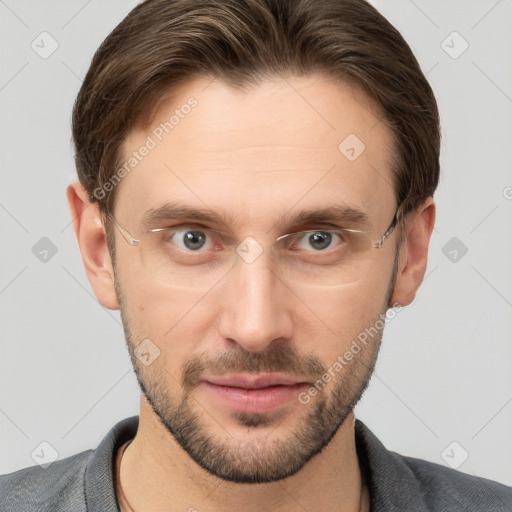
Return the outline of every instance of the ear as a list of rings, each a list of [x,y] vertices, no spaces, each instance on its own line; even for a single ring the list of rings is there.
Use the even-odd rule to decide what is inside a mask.
[[[402,306],[407,306],[414,300],[416,293],[423,280],[427,265],[427,259],[429,243],[435,220],[435,204],[432,197],[428,197],[416,211],[410,214],[406,221],[405,228],[405,240],[400,249],[397,275],[393,293],[389,304],[399,304]]]
[[[114,282],[112,264],[98,206],[90,202],[88,193],[79,182],[68,185],[67,192],[67,197],[72,219],[74,231],[78,242],[87,276],[95,294],[101,304],[108,309],[115,310],[119,308]]]

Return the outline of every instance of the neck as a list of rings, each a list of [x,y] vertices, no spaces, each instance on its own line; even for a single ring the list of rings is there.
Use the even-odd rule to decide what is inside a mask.
[[[355,512],[368,509],[368,494],[366,489],[361,494],[362,484],[355,444],[353,413],[348,417],[329,444],[294,475],[276,482],[261,484],[239,484],[225,481],[209,473],[195,463],[168,432],[142,395],[138,433],[123,454],[118,475],[118,480],[127,503],[134,512],[148,512],[164,510],[204,510],[229,512],[241,510],[255,512],[264,509],[277,512],[305,510],[342,511]]]

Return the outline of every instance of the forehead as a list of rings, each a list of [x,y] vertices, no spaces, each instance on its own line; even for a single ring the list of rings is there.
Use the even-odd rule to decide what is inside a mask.
[[[293,210],[312,209],[340,203],[371,212],[394,211],[395,206],[390,164],[393,139],[391,130],[382,120],[382,115],[374,101],[359,88],[346,82],[334,81],[320,75],[269,80],[243,90],[235,89],[219,79],[198,79],[182,85],[160,106],[148,128],[132,130],[123,145],[120,165],[125,167],[124,176],[117,188],[116,213],[133,218],[170,201],[179,201],[202,209],[207,208],[243,222],[257,222],[270,227],[277,217]]]

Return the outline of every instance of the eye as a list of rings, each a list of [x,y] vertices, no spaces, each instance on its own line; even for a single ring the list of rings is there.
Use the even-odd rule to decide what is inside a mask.
[[[322,251],[325,249],[330,247],[336,243],[336,239],[342,242],[344,241],[342,235],[334,231],[318,230],[296,234],[300,237],[298,242],[293,244],[293,248],[296,249],[309,251],[312,249],[315,251]]]
[[[190,229],[186,230],[174,231],[168,239],[179,248],[185,251],[192,251],[196,252],[202,249],[207,250],[214,248],[214,244],[210,237],[208,238],[209,234],[207,230]]]

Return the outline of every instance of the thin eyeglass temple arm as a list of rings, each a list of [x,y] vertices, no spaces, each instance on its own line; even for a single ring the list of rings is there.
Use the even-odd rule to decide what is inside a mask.
[[[398,206],[394,216],[390,225],[386,232],[384,234],[379,241],[375,242],[374,240],[372,243],[373,247],[379,249],[383,248],[383,242],[391,235],[395,228],[398,222],[399,214],[401,211],[404,202],[403,202],[398,205]]]
[[[109,213],[107,214],[109,218],[115,225],[123,237],[126,241],[128,243],[133,246],[139,245],[140,241],[141,240],[134,239],[130,233],[124,228],[120,225],[112,214]]]

